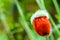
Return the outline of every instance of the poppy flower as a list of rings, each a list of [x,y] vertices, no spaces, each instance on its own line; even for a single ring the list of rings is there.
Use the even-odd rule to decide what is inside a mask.
[[[31,23],[33,26],[35,31],[41,36],[49,35],[51,31],[51,26],[49,20],[49,16],[47,11],[45,10],[40,10],[36,11],[32,16],[31,19]]]

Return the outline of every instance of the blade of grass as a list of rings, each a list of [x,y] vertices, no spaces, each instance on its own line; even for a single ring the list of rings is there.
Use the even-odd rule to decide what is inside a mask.
[[[42,9],[46,9],[44,5],[44,4],[43,0],[36,0],[37,3],[41,10]]]
[[[34,37],[34,35],[29,27],[29,26],[26,21],[22,10],[20,5],[19,4],[17,0],[15,0],[16,5],[18,10],[21,17],[19,18],[21,18],[20,22],[22,23],[23,27],[27,33],[30,39],[32,40],[36,40]]]
[[[57,0],[52,0],[56,9],[56,10],[58,14],[59,16],[60,14],[60,10],[59,6],[57,2]]]
[[[6,18],[3,12],[5,11],[1,10],[0,9],[0,14],[1,20],[4,26],[4,29],[9,37],[10,37],[11,40],[15,40],[15,39],[13,35],[10,31],[8,27],[9,27],[7,23]]]
[[[56,31],[59,36],[60,36],[60,31],[58,29],[51,16],[50,15],[50,20],[53,26],[55,31]]]

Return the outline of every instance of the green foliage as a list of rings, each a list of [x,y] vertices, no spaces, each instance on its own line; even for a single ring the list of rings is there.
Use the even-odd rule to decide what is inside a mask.
[[[2,26],[0,24],[1,27],[0,28],[2,27],[2,29],[0,29],[0,36],[0,40],[46,40],[45,36],[41,36],[37,34],[34,30],[32,25],[31,24],[30,19],[32,15],[36,10],[41,9],[47,10],[49,13],[50,17],[49,21],[50,20],[52,28],[52,32],[48,39],[51,40],[60,40],[60,29],[59,31],[60,27],[60,23],[59,25],[60,21],[60,6],[59,8],[60,4],[59,6],[57,0],[18,0],[20,1],[16,0],[0,0],[0,14],[1,18],[0,18]],[[58,22],[56,24],[55,20]],[[55,19],[53,18],[57,18]],[[55,14],[55,12],[56,12],[56,13]]]

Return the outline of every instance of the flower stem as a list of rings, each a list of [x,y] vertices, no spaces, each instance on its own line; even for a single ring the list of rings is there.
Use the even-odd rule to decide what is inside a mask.
[[[48,36],[46,36],[46,40],[48,40]]]
[[[33,34],[30,28],[29,27],[28,23],[27,23],[25,18],[21,7],[17,0],[15,0],[15,3],[19,12],[19,14],[21,17],[20,16],[21,20],[20,21],[23,26],[23,27],[27,33],[30,39],[33,40],[35,39]]]
[[[54,29],[58,34],[60,37],[60,31],[58,29],[51,16],[50,15],[50,20],[54,28]]]
[[[44,4],[44,0],[36,0],[37,3],[41,10],[42,9],[46,9]]]

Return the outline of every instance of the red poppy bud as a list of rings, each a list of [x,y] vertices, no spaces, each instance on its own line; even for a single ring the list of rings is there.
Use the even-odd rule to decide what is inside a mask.
[[[34,28],[37,33],[42,36],[47,35],[50,33],[50,23],[46,16],[42,16],[40,17],[34,18],[33,23]]]
[[[35,30],[38,34],[42,36],[47,35],[49,35],[51,31],[51,26],[49,20],[49,16],[47,11],[45,10],[39,10],[35,12],[31,18],[31,22]]]

